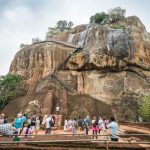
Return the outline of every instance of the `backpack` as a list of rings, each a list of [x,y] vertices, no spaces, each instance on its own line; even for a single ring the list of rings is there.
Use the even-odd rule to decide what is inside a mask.
[[[50,127],[54,127],[54,123],[52,119],[51,118],[49,122],[50,126]]]
[[[96,120],[93,125],[94,129],[97,125]]]

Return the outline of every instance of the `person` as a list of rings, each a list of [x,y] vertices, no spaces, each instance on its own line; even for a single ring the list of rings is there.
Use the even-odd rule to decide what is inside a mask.
[[[76,118],[74,118],[71,125],[72,125],[72,132],[73,136],[75,134],[77,134],[78,122],[77,124]]]
[[[0,124],[3,124],[5,119],[5,114],[3,112],[0,117]]]
[[[56,120],[54,115],[52,115],[52,119],[53,121],[51,125],[52,125],[53,128],[55,125],[55,120]]]
[[[58,105],[56,108],[56,114],[59,114],[60,108]]]
[[[68,125],[67,130],[70,131],[72,130],[72,122],[73,120],[72,119],[68,119],[68,124],[67,122]]]
[[[18,133],[19,134],[20,134],[22,127],[22,123],[21,114],[18,114],[17,117],[14,122],[14,126],[16,129]]]
[[[94,134],[97,140],[98,125],[98,119],[95,118],[97,117],[93,117],[93,119],[91,123],[92,123],[92,127],[93,137],[94,140]]]
[[[64,123],[64,131],[67,132],[68,125],[68,121],[66,116]]]
[[[78,125],[79,131],[82,132],[84,131],[83,124],[83,119],[80,117],[79,116]]]
[[[106,139],[107,139],[106,134],[107,136],[107,122],[105,117],[103,117],[101,126],[102,128],[103,138]]]
[[[101,117],[99,117],[98,125],[99,129],[99,135],[102,129],[102,123],[103,121]]]
[[[43,118],[41,114],[39,114],[40,125],[41,127],[42,123]]]
[[[35,129],[36,123],[36,115],[32,115],[34,116],[31,118],[31,122],[30,126],[31,124],[31,129],[33,133],[37,132],[35,131],[36,127]]]
[[[89,116],[87,116],[84,121],[85,132],[87,136],[88,135],[89,127]]]
[[[50,114],[46,117],[45,122],[45,126],[46,130],[45,128],[45,134],[51,134],[51,129],[53,120],[51,116],[51,114]]]
[[[31,124],[31,119],[32,118],[28,117],[27,122],[27,124]]]
[[[18,134],[17,130],[10,124],[8,124],[7,120],[4,120],[4,123],[0,125],[0,134],[2,135],[13,136],[13,134]]]
[[[26,114],[23,114],[21,118],[22,120],[23,125],[25,123],[27,119]]]
[[[26,124],[24,125],[25,127],[23,129],[22,134],[25,135],[26,138],[31,136],[28,135],[32,135],[31,125],[30,124]]]
[[[111,141],[118,141],[118,136],[117,138],[118,130],[118,126],[117,122],[116,122],[114,117],[111,117],[110,120],[111,122],[106,126],[110,129],[111,137]]]
[[[26,114],[24,114],[21,116],[22,122],[22,127],[20,133],[21,133],[24,127],[24,125],[27,120]]]
[[[38,116],[36,119],[35,129],[37,130],[35,130],[36,132],[37,135],[40,128],[40,120]]]

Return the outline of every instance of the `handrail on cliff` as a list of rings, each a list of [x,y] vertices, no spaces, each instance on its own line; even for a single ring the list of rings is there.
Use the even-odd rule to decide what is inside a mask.
[[[69,87],[62,82],[58,77],[56,74],[68,61],[69,59],[72,55],[73,54],[80,50],[82,48],[76,48],[72,53],[68,55],[68,57],[62,62],[64,63],[62,63],[56,67],[54,71],[51,76],[51,77],[56,79],[66,90],[70,92],[75,92],[71,90],[71,87]]]
[[[61,45],[67,46],[73,48],[77,48],[75,49],[79,48],[75,45],[71,44],[67,42],[62,41],[53,39],[49,40],[45,40],[33,43],[30,45],[35,45],[35,44],[49,42],[53,42],[57,44],[63,44]]]

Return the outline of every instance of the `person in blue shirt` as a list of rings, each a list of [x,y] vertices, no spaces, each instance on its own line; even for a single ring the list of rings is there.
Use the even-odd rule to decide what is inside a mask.
[[[116,118],[112,117],[110,119],[111,122],[106,126],[110,129],[111,137],[111,141],[118,141],[118,135],[117,137],[118,131],[118,125],[115,121],[115,119]]]
[[[22,115],[21,119],[22,117],[22,122],[25,123],[27,119],[25,114],[23,115]]]
[[[17,117],[16,119],[15,117],[14,126],[18,132],[18,134],[20,134],[20,130],[21,132],[23,122],[22,121],[21,114],[18,114]]]
[[[86,117],[84,122],[86,122],[84,124],[85,128],[85,132],[87,136],[88,135],[89,127],[89,116]]]

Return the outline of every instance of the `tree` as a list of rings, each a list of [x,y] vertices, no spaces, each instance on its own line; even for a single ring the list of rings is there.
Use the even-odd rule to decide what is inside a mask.
[[[69,30],[72,29],[72,28],[74,24],[72,21],[69,21],[67,25]]]
[[[36,43],[40,42],[42,40],[38,37],[34,38],[32,38],[32,42],[33,44]]]
[[[20,45],[20,49],[22,49],[28,46],[28,44],[25,44],[21,43]]]
[[[150,122],[150,95],[143,98],[143,99],[139,104],[139,112],[141,116],[142,116],[144,120],[148,121],[149,120]]]
[[[66,20],[61,20],[56,23],[56,28],[60,30],[62,32],[68,29],[68,24]]]
[[[122,9],[121,7],[115,7],[117,8],[113,8],[109,10],[108,9],[109,20],[111,20],[111,22],[115,22],[119,20],[121,20],[125,18],[126,9]]]
[[[97,13],[93,16],[90,17],[90,23],[101,23],[99,24],[104,23],[104,21],[107,21],[108,16],[109,15],[104,12],[100,12],[102,13]]]
[[[15,96],[20,87],[21,76],[17,75],[8,75],[4,76],[0,76],[0,109],[1,109]]]
[[[48,40],[52,38],[59,33],[60,33],[60,29],[59,31],[56,27],[49,27],[47,32],[46,35],[45,39]]]
[[[71,30],[73,26],[74,25],[72,21],[67,22],[66,20],[61,20],[56,23],[56,27],[49,27],[47,33],[46,31],[46,35],[45,39],[47,40],[51,39],[57,35],[58,34],[65,31]]]

